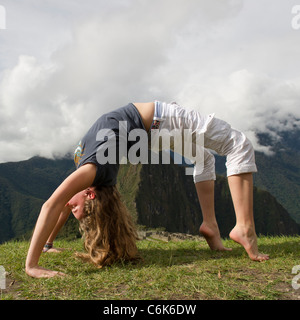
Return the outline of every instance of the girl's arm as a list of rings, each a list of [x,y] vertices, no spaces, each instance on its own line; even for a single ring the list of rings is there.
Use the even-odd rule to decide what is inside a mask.
[[[62,182],[62,184],[57,188],[49,199],[43,205],[35,227],[30,246],[27,256],[25,269],[27,274],[33,277],[51,277],[61,273],[49,270],[39,267],[38,263],[43,247],[54,228],[58,220],[60,214],[63,210],[67,202],[77,193],[91,186],[94,180],[96,173],[96,166],[93,164],[86,164],[74,172]]]
[[[52,232],[47,240],[46,244],[51,244],[51,248],[45,248],[44,246],[43,252],[59,252],[63,250],[61,249],[55,248],[53,247],[53,243],[57,235],[66,222],[71,212],[71,210],[67,207],[65,207],[61,213],[57,222]]]

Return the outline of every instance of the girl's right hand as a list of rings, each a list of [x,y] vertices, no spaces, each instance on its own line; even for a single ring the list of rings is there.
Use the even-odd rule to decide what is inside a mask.
[[[35,267],[26,268],[26,274],[34,278],[50,278],[56,276],[66,276],[66,274],[61,272],[51,270],[43,268],[39,266],[35,266]]]

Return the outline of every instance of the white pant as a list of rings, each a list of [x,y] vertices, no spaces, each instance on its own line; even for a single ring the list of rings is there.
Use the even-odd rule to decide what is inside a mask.
[[[232,128],[228,123],[222,120],[215,118],[213,114],[205,116],[195,111],[189,111],[174,103],[168,104],[168,103],[156,101],[154,117],[151,129],[159,129],[159,131],[165,129],[169,131],[176,130],[183,132],[184,128],[193,133],[204,134],[202,153],[203,157],[201,166],[194,166],[193,178],[195,183],[202,181],[212,180],[216,180],[215,169],[215,160],[214,156],[208,149],[214,150],[218,154],[226,157],[227,176],[257,171],[253,146],[246,136],[241,132]]]

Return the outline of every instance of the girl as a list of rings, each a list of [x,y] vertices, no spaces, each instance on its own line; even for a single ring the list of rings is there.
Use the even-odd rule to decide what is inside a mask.
[[[80,254],[82,258],[93,263],[99,267],[110,264],[118,260],[133,260],[139,258],[136,245],[137,235],[131,217],[120,199],[120,195],[116,187],[116,182],[119,166],[119,161],[112,161],[127,154],[133,143],[127,140],[125,151],[121,142],[120,123],[126,123],[125,128],[128,136],[132,130],[143,130],[149,133],[153,128],[163,133],[164,129],[170,131],[174,129],[181,130],[188,129],[193,133],[204,133],[203,166],[194,166],[193,176],[203,216],[203,222],[199,229],[212,250],[231,250],[223,246],[215,216],[214,203],[214,182],[215,178],[214,157],[207,149],[211,149],[222,155],[226,155],[226,161],[228,180],[236,215],[236,224],[230,234],[230,238],[242,245],[252,260],[261,261],[269,259],[268,255],[263,254],[258,251],[253,214],[253,188],[252,173],[257,171],[255,163],[253,146],[243,133],[233,129],[225,122],[216,118],[212,115],[204,116],[194,111],[188,111],[174,103],[169,104],[156,101],[148,103],[131,103],[126,106],[104,115],[97,120],[80,142],[75,152],[75,163],[78,169],[64,180],[42,207],[32,238],[26,261],[26,273],[33,277],[51,277],[62,273],[42,268],[38,264],[39,258],[45,244],[44,252],[50,248],[54,239],[71,211],[80,223],[80,228],[84,235],[85,247],[88,254]],[[102,161],[105,157],[113,160],[106,163]],[[112,149],[116,150],[117,154],[111,153]]]

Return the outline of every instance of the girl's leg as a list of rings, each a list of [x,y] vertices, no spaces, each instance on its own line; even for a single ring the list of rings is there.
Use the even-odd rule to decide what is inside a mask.
[[[226,155],[227,159],[226,165],[227,169],[228,181],[235,210],[236,218],[236,225],[230,233],[230,238],[237,242],[243,246],[251,259],[257,261],[268,260],[269,256],[258,252],[257,243],[257,237],[255,231],[253,212],[253,182],[252,173],[257,171],[255,163],[255,155],[253,147],[251,143],[242,132],[231,128],[229,124],[219,119],[213,118],[205,135],[205,147],[215,150],[220,155]]]
[[[195,184],[202,212],[203,218],[203,222],[200,227],[199,231],[205,238],[209,246],[213,250],[232,250],[224,247],[222,243],[218,226],[216,219],[215,213],[214,202],[214,180],[209,181],[205,181],[199,182]]]
[[[233,175],[228,177],[228,181],[236,215],[236,225],[233,229],[230,234],[230,238],[244,247],[249,256],[252,260],[259,261],[268,260],[269,256],[265,254],[259,253],[257,245],[257,238],[255,230],[254,220],[253,213],[253,180],[252,173],[244,173],[246,174]]]

